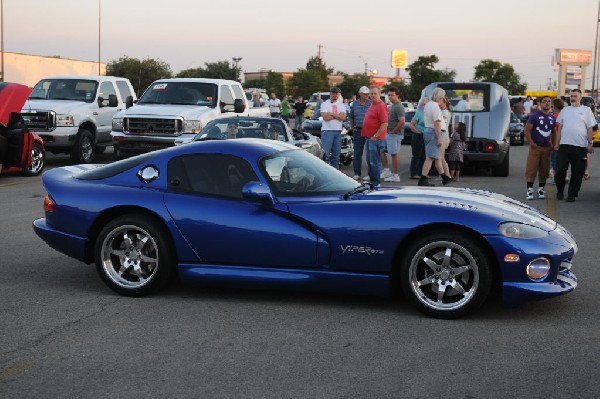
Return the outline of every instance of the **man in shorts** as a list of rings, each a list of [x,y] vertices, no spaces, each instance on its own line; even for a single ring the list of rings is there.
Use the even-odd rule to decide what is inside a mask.
[[[404,137],[405,110],[400,101],[400,95],[398,87],[391,87],[388,91],[388,96],[392,105],[389,110],[388,115],[388,131],[386,137],[385,146],[381,156],[383,170],[381,176],[385,182],[400,182],[400,153],[401,142]],[[388,163],[387,154],[391,155],[392,171],[388,167]]]

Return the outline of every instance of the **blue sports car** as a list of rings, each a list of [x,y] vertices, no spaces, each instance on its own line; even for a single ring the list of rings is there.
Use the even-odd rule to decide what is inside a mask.
[[[457,318],[478,308],[496,287],[507,305],[516,305],[528,299],[558,296],[574,290],[577,284],[570,265],[578,246],[571,234],[554,221],[523,203],[491,192],[461,188],[423,188],[419,187],[377,188],[356,181],[295,146],[273,140],[241,139],[199,142],[142,155],[103,166],[84,165],[56,168],[43,174],[43,183],[48,193],[44,201],[45,217],[33,222],[36,233],[54,249],[87,263],[95,262],[98,273],[109,287],[122,295],[139,296],[161,291],[176,276],[213,283],[238,284],[248,287],[271,287],[386,295],[401,291],[420,311],[438,318]]]

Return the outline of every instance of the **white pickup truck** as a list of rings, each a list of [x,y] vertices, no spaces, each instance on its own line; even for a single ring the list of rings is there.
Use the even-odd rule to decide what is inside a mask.
[[[46,151],[70,154],[72,163],[92,163],[95,153],[102,153],[106,147],[112,145],[111,131],[113,114],[132,106],[136,98],[133,88],[128,79],[110,76],[56,76],[43,79],[34,86],[32,93],[22,109],[22,115],[28,128],[42,137]]]
[[[113,117],[112,133],[115,157],[119,157],[123,154],[136,154],[173,146],[176,140],[192,139],[209,121],[226,115],[255,116],[270,116],[268,107],[250,108],[241,85],[236,81],[216,79],[190,78],[159,79],[151,84],[133,107],[118,113]]]

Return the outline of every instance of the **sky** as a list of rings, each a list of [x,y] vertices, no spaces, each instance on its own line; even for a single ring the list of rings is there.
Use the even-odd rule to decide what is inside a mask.
[[[308,1],[238,0],[217,1],[179,0],[0,0],[3,6],[4,51],[45,56],[54,56],[89,61],[98,61],[99,49],[101,62],[112,62],[123,56],[160,59],[170,65],[173,72],[204,66],[204,62],[231,61],[233,57],[241,57],[239,64],[243,71],[254,72],[262,68],[283,72],[293,72],[305,66],[309,57],[317,55],[320,48],[322,58],[329,67],[351,74],[376,69],[379,76],[396,76],[396,70],[391,67],[391,53],[395,48],[408,51],[409,65],[420,56],[437,55],[440,61],[435,68],[456,70],[456,81],[467,81],[473,79],[474,67],[484,58],[511,64],[530,90],[544,90],[559,77],[551,63],[556,48],[595,50],[599,0],[431,0],[427,1],[383,0]],[[591,88],[593,63],[588,67],[586,87]],[[399,76],[409,76],[404,69]]]

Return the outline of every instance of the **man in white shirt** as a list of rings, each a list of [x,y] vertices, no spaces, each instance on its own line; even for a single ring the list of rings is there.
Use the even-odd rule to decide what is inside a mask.
[[[571,106],[564,107],[558,117],[557,122],[559,126],[555,146],[558,151],[557,162],[557,169],[555,175],[555,180],[557,192],[557,199],[561,201],[564,197],[564,190],[566,182],[566,174],[570,164],[571,167],[571,175],[566,202],[574,202],[578,195],[585,171],[588,154],[592,152],[593,136],[594,134],[593,129],[596,125],[596,121],[590,108],[581,104],[582,95],[580,89],[573,89],[570,94]]]
[[[525,115],[529,115],[531,111],[531,109],[533,105],[533,101],[531,96],[527,96],[526,100],[523,105],[524,105],[524,107]]]
[[[275,92],[271,93],[271,98],[269,101],[269,105],[271,117],[280,117],[281,113],[281,101],[277,98]]]
[[[321,115],[323,119],[321,130],[321,139],[323,147],[325,151],[325,161],[334,167],[339,169],[340,165],[341,141],[341,134],[343,123],[346,117],[346,109],[344,104],[340,97],[341,90],[337,87],[332,87],[330,91],[330,99],[322,103],[320,109]]]
[[[470,106],[468,102],[468,94],[463,94],[462,98],[456,105],[453,109],[453,111],[463,112],[466,111],[470,110]]]

